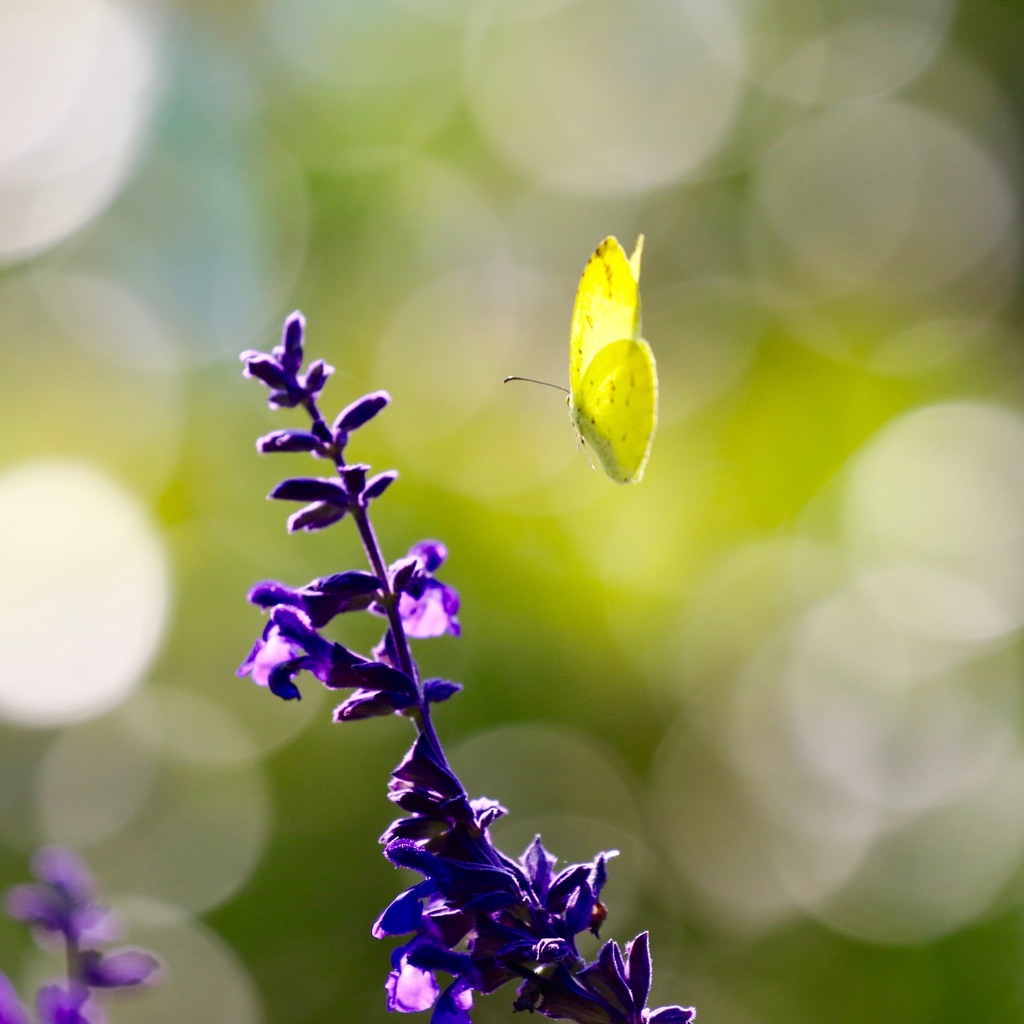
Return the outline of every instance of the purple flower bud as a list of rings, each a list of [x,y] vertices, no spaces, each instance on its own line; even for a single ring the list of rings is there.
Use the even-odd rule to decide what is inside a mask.
[[[302,313],[296,310],[286,318],[282,333],[282,342],[279,349],[275,349],[274,354],[279,357],[280,362],[284,370],[293,377],[299,372],[303,359],[303,350],[305,326],[305,319]]]
[[[258,380],[272,390],[267,402],[274,408],[292,408],[311,401],[315,401],[333,369],[321,360],[315,361],[303,377],[299,376],[303,358],[303,345],[305,321],[300,312],[295,312],[288,317],[284,325],[281,344],[274,347],[270,354],[250,350],[243,352],[241,358],[245,364],[244,375]]]
[[[299,592],[275,581],[263,581],[253,586],[247,596],[249,602],[263,608],[271,608],[281,605],[303,607],[303,602]]]
[[[315,502],[290,515],[287,521],[287,529],[290,534],[302,531],[312,532],[327,528],[342,519],[346,513],[346,509],[333,504],[321,502]]]
[[[272,432],[259,438],[256,444],[257,450],[261,453],[296,452],[311,452],[318,451],[322,445],[313,432],[293,429],[284,429]]]
[[[102,954],[94,950],[84,951],[81,956],[82,976],[87,985],[91,987],[116,988],[134,986],[151,980],[159,968],[159,962],[151,955],[143,951],[135,949],[129,949],[110,954]]]
[[[423,687],[425,700],[429,703],[439,703],[448,699],[456,693],[462,690],[461,684],[442,679],[429,679],[424,682]]]
[[[349,434],[365,424],[384,408],[390,401],[390,395],[385,391],[377,391],[361,397],[346,407],[336,418],[333,425],[333,431],[336,439],[343,438],[347,440]],[[343,445],[346,441],[340,441]]]
[[[241,359],[245,364],[243,375],[249,378],[258,380],[274,390],[281,391],[287,391],[291,383],[291,378],[283,369],[278,361],[271,356],[254,350],[247,350],[241,354]]]
[[[318,360],[311,364],[307,372],[300,382],[304,390],[309,397],[316,398],[324,386],[327,380],[334,373],[334,368],[322,360]]]
[[[348,496],[341,484],[333,479],[315,477],[311,478],[296,478],[286,479],[274,487],[267,497],[271,499],[309,502],[313,501],[333,503],[343,508],[347,506]]]
[[[387,471],[376,475],[367,482],[364,492],[365,499],[369,501],[377,498],[382,495],[387,488],[391,485],[398,476],[397,471]]]

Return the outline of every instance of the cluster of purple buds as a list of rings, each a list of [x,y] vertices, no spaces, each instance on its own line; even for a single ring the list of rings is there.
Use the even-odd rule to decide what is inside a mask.
[[[160,963],[146,951],[134,948],[102,953],[95,946],[117,940],[122,929],[112,912],[94,901],[95,887],[90,871],[78,855],[67,849],[52,847],[40,849],[32,863],[37,882],[15,886],[6,894],[5,909],[10,917],[30,925],[39,944],[64,946],[68,978],[42,986],[37,995],[36,1010],[39,1024],[105,1024],[107,1017],[94,992],[132,987],[156,981]],[[0,972],[0,1024],[29,1024],[30,1018],[8,978]]]
[[[647,1009],[652,967],[647,932],[621,948],[606,941],[594,962],[586,962],[577,949],[577,936],[598,933],[607,913],[600,899],[611,851],[598,854],[592,862],[555,870],[556,861],[537,838],[517,860],[494,847],[489,827],[507,811],[492,799],[471,799],[449,765],[433,725],[430,707],[462,688],[444,679],[421,679],[408,640],[459,632],[457,593],[434,576],[448,553],[439,541],[422,541],[396,562],[385,564],[367,509],[397,477],[392,471],[369,477],[369,466],[345,462],[345,449],[353,432],[386,407],[388,394],[377,391],[353,402],[328,426],[318,410],[319,391],[331,370],[319,360],[302,377],[304,319],[296,312],[285,323],[282,344],[270,354],[244,352],[245,374],[269,386],[272,408],[303,406],[313,421],[309,430],[279,430],[258,440],[259,452],[303,451],[334,462],[336,476],[287,478],[269,496],[306,504],[288,520],[289,531],[321,529],[348,516],[356,524],[370,568],[336,573],[295,589],[271,580],[254,586],[248,599],[268,612],[267,626],[239,671],[285,700],[301,697],[295,677],[305,670],[327,687],[352,691],[334,711],[335,722],[395,713],[413,719],[419,736],[392,775],[388,796],[405,813],[380,837],[392,865],[413,870],[423,878],[388,905],[373,927],[375,937],[400,936],[406,940],[393,951],[386,987],[388,1009],[405,1013],[433,1009],[432,1024],[469,1024],[474,993],[489,994],[510,981],[519,984],[512,1008],[585,1024],[690,1024],[696,1011],[678,1006]],[[367,658],[323,636],[320,630],[338,614],[365,610],[387,619],[382,639]],[[443,988],[438,975],[452,979]]]

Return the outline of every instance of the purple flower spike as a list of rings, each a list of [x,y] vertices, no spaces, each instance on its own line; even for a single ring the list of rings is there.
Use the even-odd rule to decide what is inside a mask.
[[[330,368],[316,360],[301,378],[304,322],[298,313],[287,320],[282,344],[270,354],[245,353],[246,373],[271,388],[271,405],[302,406],[311,419],[309,429],[284,429],[267,434],[257,443],[261,452],[305,452],[333,464],[333,477],[290,477],[273,489],[270,498],[304,503],[288,520],[289,531],[317,531],[344,518],[354,522],[371,571],[335,572],[296,589],[268,580],[251,589],[248,600],[270,613],[265,630],[239,671],[284,699],[298,699],[297,674],[307,671],[329,689],[351,690],[334,711],[335,722],[397,714],[414,723],[418,736],[391,776],[387,796],[403,813],[380,837],[386,857],[393,866],[417,872],[421,878],[391,901],[372,926],[374,937],[403,936],[402,944],[391,951],[386,1008],[403,1013],[431,1011],[431,1024],[470,1024],[475,993],[488,994],[509,983],[519,985],[512,1008],[581,1024],[691,1024],[696,1013],[679,1005],[647,1009],[652,973],[648,934],[643,932],[623,949],[607,941],[589,964],[578,951],[579,936],[598,935],[609,911],[601,901],[612,850],[560,869],[538,836],[517,860],[496,848],[489,830],[507,810],[489,797],[471,799],[447,760],[431,717],[435,708],[462,688],[447,679],[423,679],[413,657],[409,639],[460,634],[458,591],[436,578],[449,553],[442,541],[425,539],[388,566],[369,518],[370,505],[386,492],[398,474],[390,470],[372,475],[370,466],[345,460],[351,434],[371,421],[391,400],[383,390],[361,396],[341,411],[329,427],[315,403]],[[367,658],[326,637],[320,632],[341,614],[365,609],[389,620],[383,637]],[[94,985],[141,982],[151,964],[126,953],[86,960]]]
[[[316,400],[333,368],[321,360],[314,362],[304,377],[299,374],[302,365],[305,321],[301,313],[296,311],[287,318],[282,332],[282,343],[268,354],[250,349],[242,353],[241,359],[245,364],[243,375],[258,380],[271,390],[267,403],[273,408],[293,408]]]

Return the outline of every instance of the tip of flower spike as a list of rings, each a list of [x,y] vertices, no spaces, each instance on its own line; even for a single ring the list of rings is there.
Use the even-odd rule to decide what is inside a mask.
[[[301,312],[296,310],[286,318],[282,333],[282,363],[292,374],[297,373],[301,366],[303,355],[303,341],[305,329],[305,318]]]

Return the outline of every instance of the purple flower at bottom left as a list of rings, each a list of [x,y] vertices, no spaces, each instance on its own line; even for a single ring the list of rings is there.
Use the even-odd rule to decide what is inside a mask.
[[[68,974],[41,987],[36,997],[36,1020],[41,1024],[107,1024],[107,1014],[93,990],[109,990],[156,983],[159,979],[160,963],[149,951],[133,948],[102,952],[95,946],[116,940],[121,932],[120,924],[108,908],[94,901],[95,883],[85,862],[73,851],[59,847],[47,847],[37,851],[32,864],[36,882],[13,886],[6,894],[4,905],[7,915],[30,926],[40,946],[63,945]],[[0,1024],[32,1024],[32,1019],[7,976],[0,971]]]

